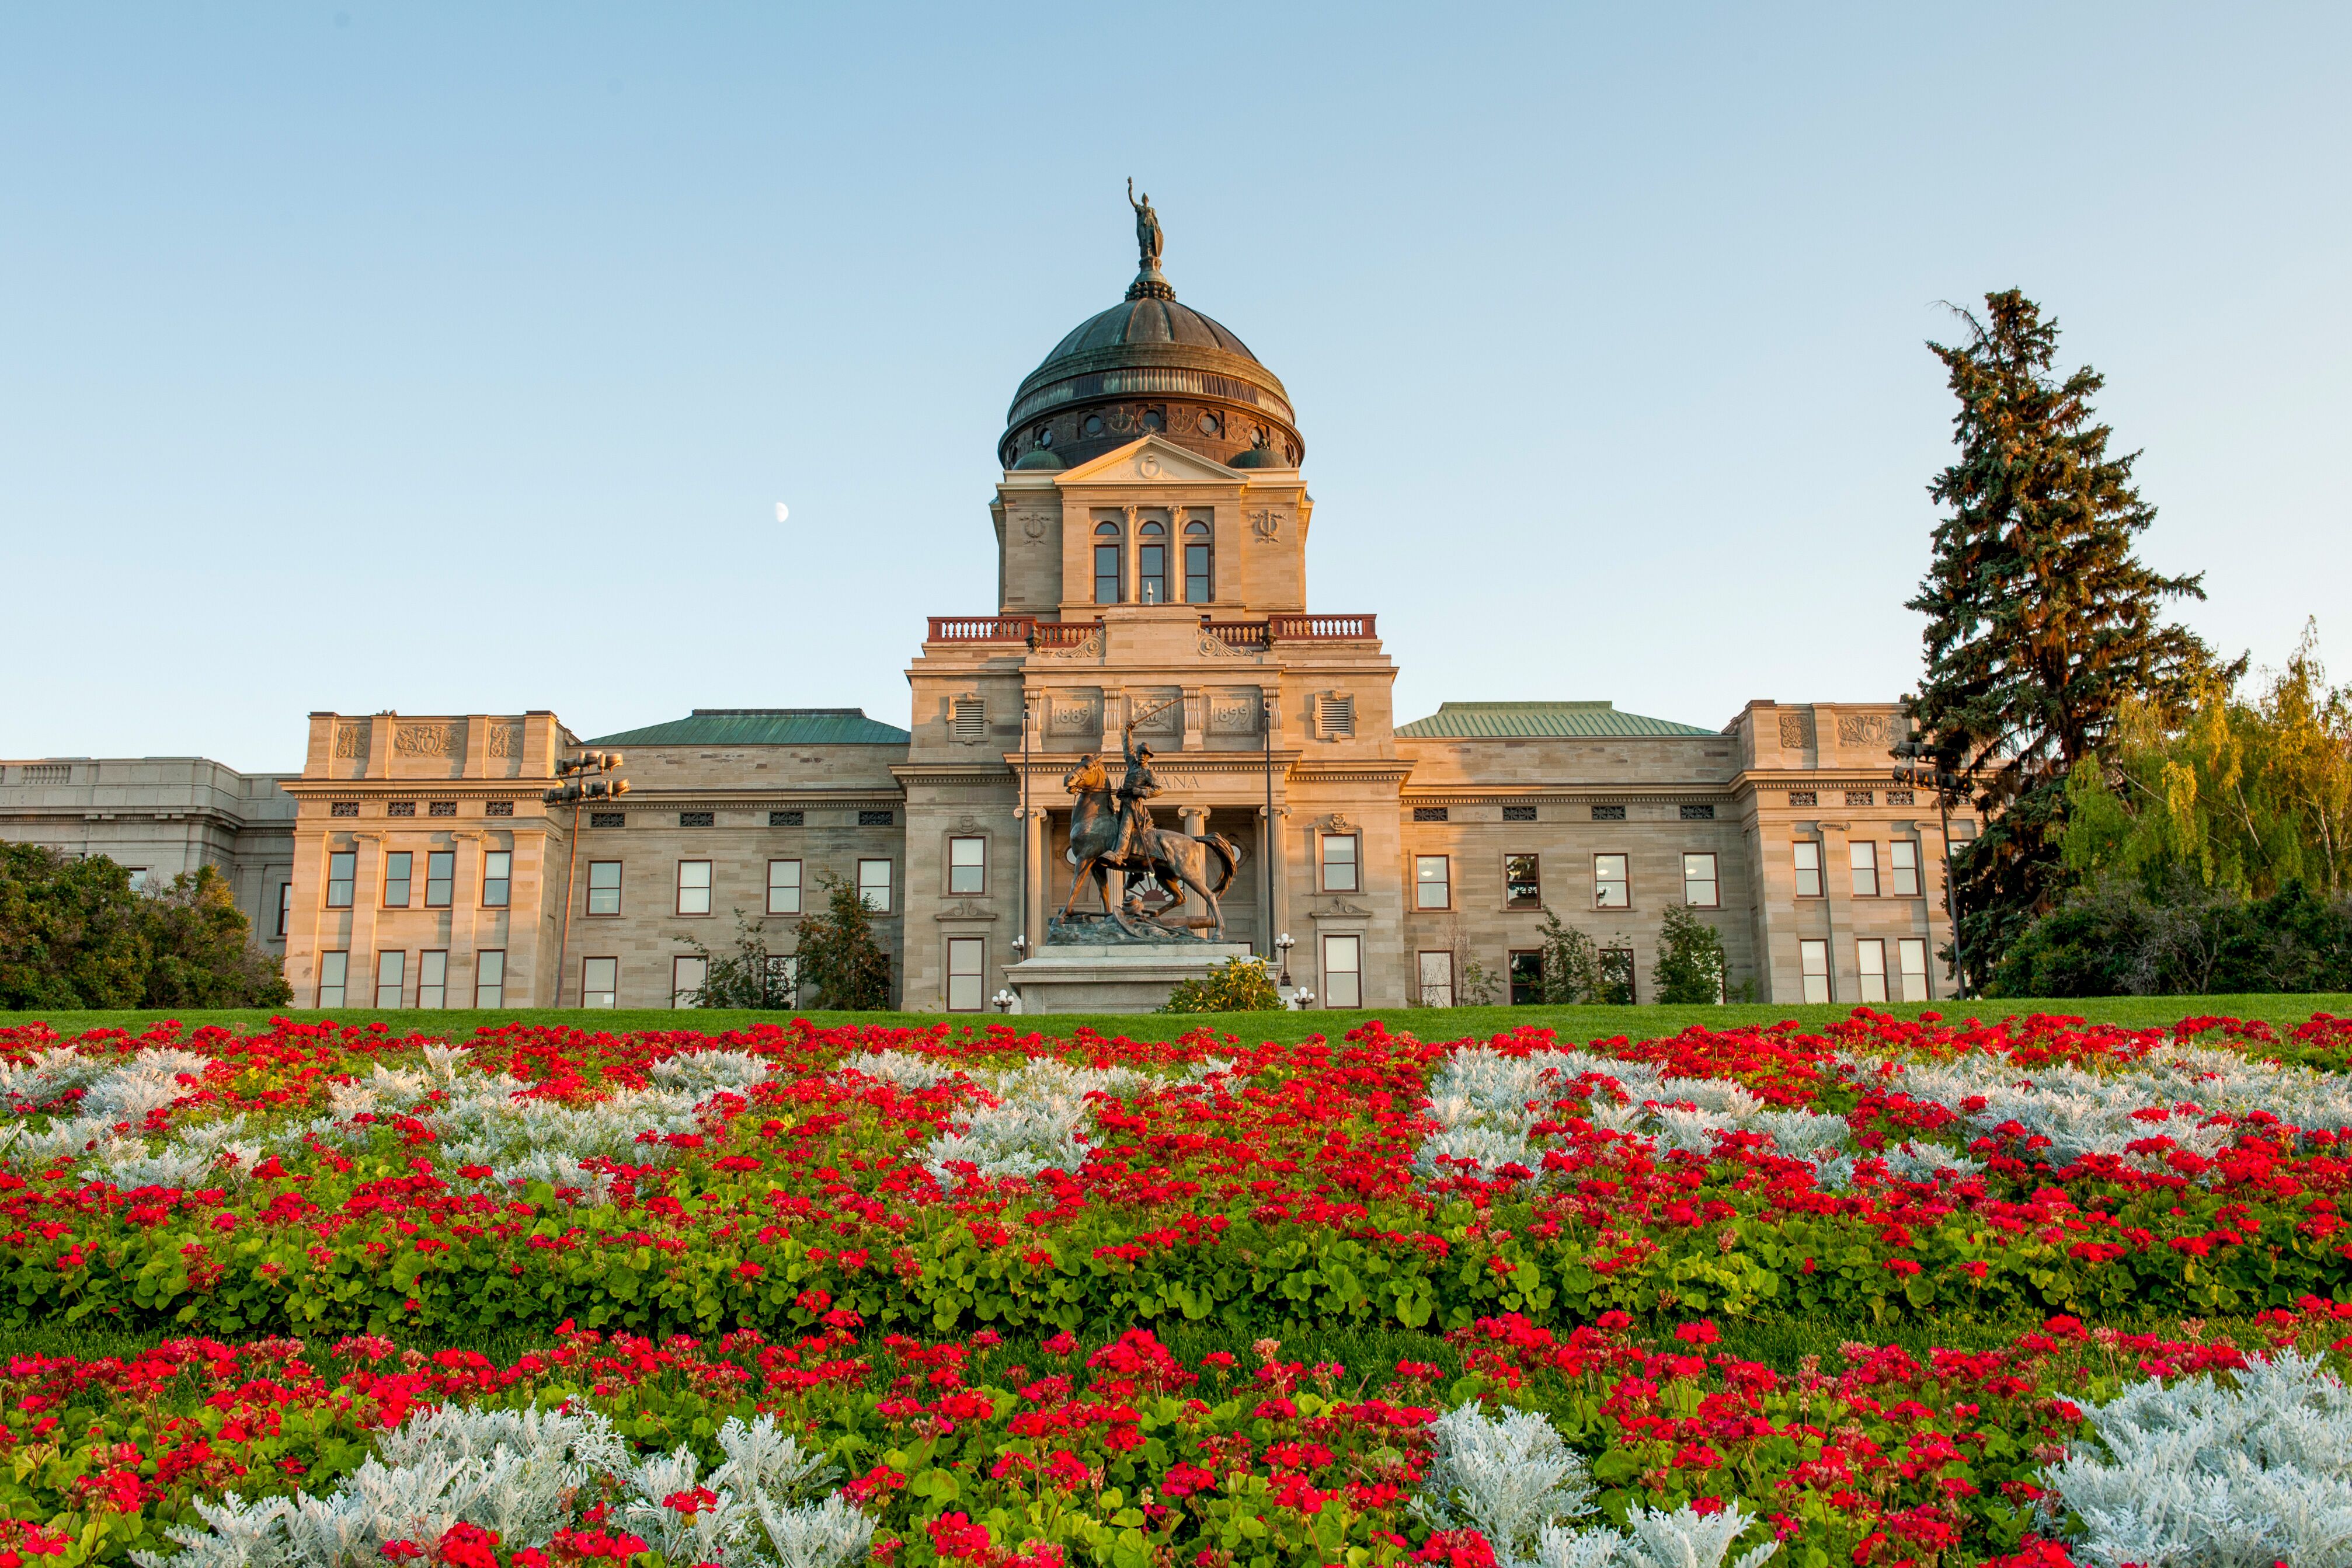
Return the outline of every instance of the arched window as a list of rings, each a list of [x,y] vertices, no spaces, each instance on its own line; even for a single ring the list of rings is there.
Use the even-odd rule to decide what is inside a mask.
[[[1120,602],[1121,566],[1120,524],[1105,520],[1096,527],[1094,553],[1095,602],[1101,605]]]
[[[1187,603],[1207,603],[1213,599],[1213,533],[1209,524],[1196,517],[1186,524],[1184,529],[1184,597]]]
[[[1145,521],[1139,529],[1139,601],[1145,603],[1162,603],[1168,601],[1167,547],[1165,528],[1159,521]]]

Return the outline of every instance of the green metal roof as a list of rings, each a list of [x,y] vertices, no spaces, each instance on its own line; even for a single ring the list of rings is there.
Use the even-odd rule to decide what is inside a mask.
[[[1609,701],[1561,701],[1554,702],[1444,702],[1435,715],[1398,727],[1395,733],[1400,738],[1500,738],[1698,737],[1717,734],[1715,730],[1617,711]]]
[[[686,718],[596,737],[589,745],[908,745],[910,732],[867,717],[861,708],[786,708],[782,709],[696,709]]]

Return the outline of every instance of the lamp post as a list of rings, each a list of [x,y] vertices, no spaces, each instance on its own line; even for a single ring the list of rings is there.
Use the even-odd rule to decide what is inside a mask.
[[[1914,736],[1892,747],[1889,755],[1913,764],[1927,758],[1929,765],[1897,767],[1890,775],[1895,782],[1934,789],[1937,796],[1943,842],[1947,902],[1960,999],[1967,999],[1970,989],[1963,946],[1949,826],[1949,808],[1956,799],[1964,798],[1968,781],[1961,776],[1942,767],[1926,743]]]
[[[1279,953],[1281,967],[1279,985],[1286,988],[1292,984],[1288,965],[1289,953],[1295,943],[1294,938],[1286,932],[1279,935],[1274,943]]]
[[[583,802],[593,800],[614,800],[630,791],[627,781],[610,777],[625,764],[622,753],[590,752],[557,760],[556,777],[572,780],[543,792],[543,802],[550,807],[569,804],[572,808],[571,826],[567,837],[567,877],[563,915],[560,928],[557,980],[553,1006],[560,1008],[568,956],[568,935],[573,895],[581,810]]]
[[[1017,998],[1008,989],[1001,988],[992,999],[992,1004],[1000,1014],[1008,1014]]]
[[[1293,993],[1296,1010],[1307,1010],[1315,999],[1315,994],[1309,989],[1301,988]]]

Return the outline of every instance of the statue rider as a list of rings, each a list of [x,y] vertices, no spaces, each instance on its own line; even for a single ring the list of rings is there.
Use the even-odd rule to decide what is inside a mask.
[[[1162,787],[1149,765],[1153,754],[1148,745],[1136,742],[1130,730],[1122,737],[1127,770],[1116,792],[1120,804],[1121,832],[1118,851],[1123,856],[1141,855],[1143,849],[1143,835],[1155,828],[1146,800],[1160,792]]]

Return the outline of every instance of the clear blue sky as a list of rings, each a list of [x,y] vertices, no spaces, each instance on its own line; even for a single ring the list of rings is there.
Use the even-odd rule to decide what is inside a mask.
[[[2205,570],[2211,599],[2186,619],[2226,650],[2279,659],[2308,617],[2352,675],[2345,430],[2352,424],[2352,8],[2257,6],[1456,7],[504,6],[328,4],[11,7],[0,12],[0,562],[8,585],[0,756],[205,754],[252,769],[299,767],[307,711],[554,709],[586,736],[713,706],[856,706],[901,724],[923,615],[992,609],[992,448],[1014,385],[1072,324],[1117,299],[1133,267],[1127,175],[1154,196],[1178,296],[1236,330],[1292,389],[1309,445],[1314,604],[1380,612],[1404,719],[1449,699],[1608,697],[1633,710],[1715,726],[1748,699],[1884,699],[1916,681],[1929,477],[1948,452],[1949,396],[1922,340],[1955,329],[1937,304],[2019,285],[2061,320],[2063,355],[2110,376],[2101,406],[2162,514],[2143,551],[2162,570]]]

